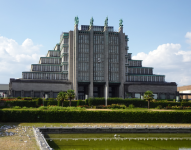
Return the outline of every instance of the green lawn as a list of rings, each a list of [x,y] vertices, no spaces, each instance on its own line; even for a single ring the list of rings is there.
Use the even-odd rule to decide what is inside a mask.
[[[75,111],[73,110],[79,111],[77,110],[84,111],[170,111],[183,112],[181,111],[187,112],[191,112],[191,109],[157,109],[153,108],[149,109],[145,108],[137,108],[139,107],[133,108],[128,108],[128,107],[125,109],[99,109],[89,108],[85,108],[69,107],[63,107],[62,111],[63,110],[71,110]],[[21,108],[17,109],[19,108],[0,108],[3,110],[44,110],[44,111],[48,110],[46,111],[51,110],[57,110],[55,109],[48,109],[32,108],[24,108],[26,109]]]

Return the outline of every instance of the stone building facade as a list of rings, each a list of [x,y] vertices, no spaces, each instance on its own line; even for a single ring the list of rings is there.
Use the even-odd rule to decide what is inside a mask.
[[[59,43],[55,46],[54,50],[49,50],[46,57],[41,57],[38,64],[31,64],[31,71],[23,72],[21,79],[10,79],[10,95],[14,96],[41,97],[45,94],[49,94],[49,97],[56,97],[57,93],[61,91],[66,91],[69,89],[73,89],[76,95],[76,99],[85,99],[85,97],[127,97],[127,95],[131,97],[139,97],[147,90],[153,91],[158,98],[175,98],[177,85],[174,83],[169,83],[165,82],[165,75],[157,75],[153,74],[153,67],[142,67],[142,60],[131,60],[131,53],[127,53],[129,49],[128,44],[129,38],[123,31],[123,27],[122,20],[120,20],[119,28],[118,32],[115,32],[113,27],[108,25],[108,17],[105,21],[104,26],[97,26],[93,25],[93,17],[90,21],[90,25],[81,25],[81,29],[78,29],[78,19],[76,16],[75,20],[74,31],[62,32]]]

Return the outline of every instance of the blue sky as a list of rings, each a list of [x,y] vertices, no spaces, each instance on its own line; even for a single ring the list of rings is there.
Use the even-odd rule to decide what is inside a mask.
[[[0,77],[0,83],[9,83],[9,78],[22,78],[22,71],[29,70],[31,63],[38,63],[39,56],[46,55],[47,51],[52,49],[59,40],[60,35],[62,31],[67,32],[74,29],[74,17],[78,15],[79,19],[79,25],[88,25],[91,17],[93,16],[94,20],[94,25],[104,25],[104,20],[108,15],[109,21],[109,26],[114,26],[115,31],[118,31],[119,19],[123,18],[124,31],[129,37],[129,52],[133,53],[134,59],[142,59],[145,61],[144,66],[148,65],[155,68],[153,73],[166,75],[166,80],[169,82],[176,82],[180,85],[187,85],[191,84],[191,79],[189,79],[191,71],[188,67],[191,63],[191,35],[189,34],[191,31],[191,21],[190,17],[191,11],[190,7],[191,5],[191,0],[120,0],[116,1],[108,0],[99,0],[93,1],[83,0],[79,1],[75,0],[24,0],[0,0],[0,66],[1,72]],[[150,52],[155,52],[154,54],[162,53],[155,58],[163,61],[156,63],[153,59],[151,62],[149,58],[153,58]],[[168,56],[164,53],[169,50]],[[12,60],[9,63],[9,54]],[[12,56],[14,52],[17,57]],[[171,53],[175,53],[171,57]],[[183,68],[182,72],[179,71]],[[174,60],[170,62],[169,60]]]

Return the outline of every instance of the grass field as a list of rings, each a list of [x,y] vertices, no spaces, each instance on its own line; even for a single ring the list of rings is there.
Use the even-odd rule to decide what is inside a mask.
[[[68,110],[74,110],[79,111],[77,110],[84,111],[175,111],[180,112],[184,111],[187,112],[191,112],[191,109],[158,109],[150,108],[152,109],[144,108],[140,108],[138,107],[134,108],[118,109],[98,109],[88,108],[84,108],[70,107],[72,108],[68,107],[65,107],[67,111]],[[47,111],[51,109],[46,109],[34,108],[24,108],[26,109],[19,108],[21,109],[15,108],[2,108],[2,110],[44,110],[44,111],[48,110]],[[50,110],[54,110],[56,109],[52,109]]]

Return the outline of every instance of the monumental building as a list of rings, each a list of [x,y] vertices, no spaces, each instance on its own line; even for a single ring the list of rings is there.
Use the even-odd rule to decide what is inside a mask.
[[[38,64],[31,64],[31,71],[22,72],[22,79],[17,79],[11,78],[9,86],[9,95],[16,97],[20,96],[23,97],[42,97],[47,94],[51,97],[57,97],[58,92],[62,91],[66,91],[69,89],[73,89],[76,95],[76,99],[85,99],[85,97],[135,97],[139,98],[145,91],[149,90],[153,91],[155,98],[162,99],[169,98],[174,99],[177,93],[177,84],[174,82],[165,82],[165,76],[153,74],[153,67],[142,67],[142,60],[133,60],[131,57],[131,53],[128,53],[129,49],[128,44],[129,38],[123,31],[123,20],[119,20],[119,29],[117,33],[112,26],[108,26],[108,18],[105,19],[104,26],[96,26],[92,23],[95,21],[91,17],[90,25],[81,25],[80,29],[78,29],[79,18],[75,17],[74,31],[62,32],[60,36],[60,40],[53,50],[48,50],[46,57],[40,57]]]

